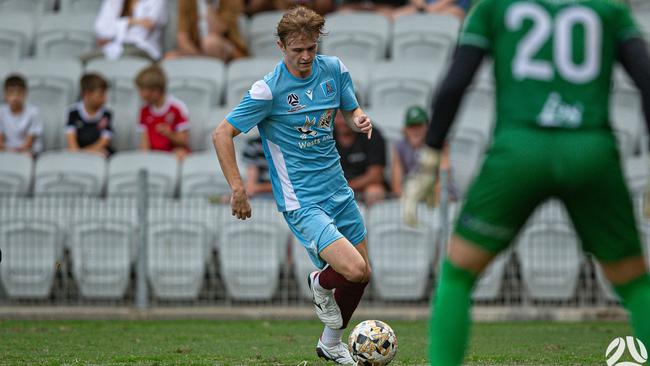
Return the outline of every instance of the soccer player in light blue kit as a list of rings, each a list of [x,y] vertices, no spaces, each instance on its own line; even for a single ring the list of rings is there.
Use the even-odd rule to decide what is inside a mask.
[[[285,56],[268,75],[254,84],[236,108],[230,112],[214,131],[212,137],[221,167],[232,191],[231,203],[232,215],[243,220],[251,216],[251,209],[236,163],[233,138],[257,125],[262,140],[265,156],[268,161],[274,197],[291,230],[307,250],[313,262],[320,270],[311,273],[308,279],[317,315],[326,326],[315,348],[318,356],[342,364],[354,363],[341,336],[360,300],[371,275],[366,244],[366,230],[352,191],[345,180],[333,137],[333,120],[338,108],[342,111],[347,123],[357,131],[371,136],[372,124],[358,104],[349,72],[339,58],[316,55],[317,43],[323,33],[324,17],[304,7],[297,7],[286,12],[277,26],[278,45]]]

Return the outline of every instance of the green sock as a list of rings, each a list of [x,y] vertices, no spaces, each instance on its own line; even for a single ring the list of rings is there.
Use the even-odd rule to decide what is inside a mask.
[[[430,337],[429,354],[431,365],[436,366],[457,366],[462,364],[469,335],[471,298],[472,289],[477,277],[471,272],[456,266],[447,259],[443,263],[441,277],[436,294],[435,306],[432,310],[430,329]]]
[[[630,322],[636,335],[647,347],[650,346],[650,274],[645,274],[625,284],[615,286],[616,293],[618,294],[623,304],[630,314]]]

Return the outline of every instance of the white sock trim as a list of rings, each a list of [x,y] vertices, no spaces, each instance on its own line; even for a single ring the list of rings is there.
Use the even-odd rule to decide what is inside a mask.
[[[335,346],[341,342],[342,334],[343,336],[344,329],[332,329],[326,326],[325,326],[321,336],[321,342],[327,347],[331,347]]]

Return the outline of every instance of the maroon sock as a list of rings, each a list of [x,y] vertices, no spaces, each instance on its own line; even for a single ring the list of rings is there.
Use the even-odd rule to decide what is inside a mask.
[[[336,288],[334,295],[335,300],[341,311],[343,323],[342,329],[346,328],[363,295],[366,285],[367,287],[368,282],[360,283],[354,283],[346,280],[346,285]]]
[[[318,277],[318,281],[321,287],[329,290],[341,287],[348,283],[344,276],[335,271],[331,266],[327,266],[324,270],[320,271]]]

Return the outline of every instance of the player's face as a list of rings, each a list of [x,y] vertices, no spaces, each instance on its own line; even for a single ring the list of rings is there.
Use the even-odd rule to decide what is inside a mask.
[[[302,78],[310,76],[312,71],[312,64],[317,52],[317,41],[306,37],[297,37],[295,38],[289,38],[285,44],[278,40],[278,44],[284,54],[284,62],[288,69],[294,76]]]
[[[26,96],[26,92],[23,88],[17,87],[10,87],[5,90],[5,95],[4,97],[6,102],[12,111],[19,111],[23,108]]]

